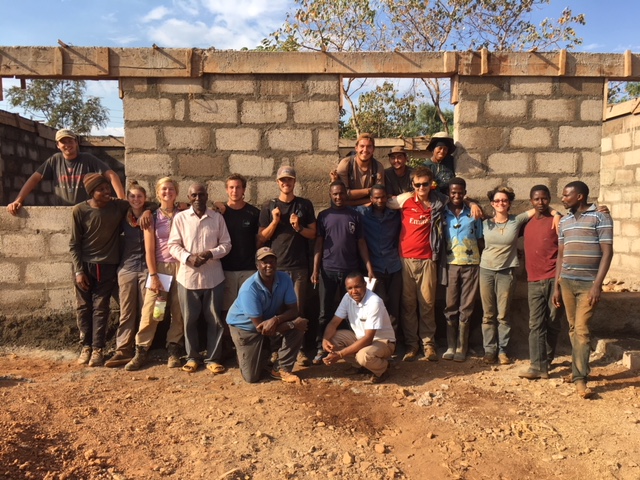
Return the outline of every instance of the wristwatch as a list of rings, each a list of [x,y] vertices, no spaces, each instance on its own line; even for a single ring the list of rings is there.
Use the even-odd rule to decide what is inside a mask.
[[[293,321],[289,321],[288,323],[287,321],[287,324],[289,328],[289,330],[293,330],[295,327],[295,325]]]

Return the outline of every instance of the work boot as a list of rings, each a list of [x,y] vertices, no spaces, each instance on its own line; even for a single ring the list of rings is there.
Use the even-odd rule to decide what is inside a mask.
[[[91,357],[92,352],[92,348],[89,346],[83,346],[80,354],[77,360],[77,363],[81,365],[86,365],[89,361]]]
[[[91,356],[87,366],[92,367],[94,367],[103,366],[104,362],[104,358],[103,349],[99,348],[94,348],[91,354]]]
[[[175,343],[169,343],[168,348],[168,353],[169,355],[167,364],[168,368],[177,368],[181,367],[180,352],[180,346]]]
[[[140,346],[136,346],[136,350],[134,358],[130,362],[125,365],[125,370],[130,371],[135,371],[140,369],[145,363],[147,358],[148,348]]]
[[[425,359],[432,362],[436,362],[438,361],[437,352],[434,346],[430,344],[428,344],[424,346],[424,351]]]
[[[459,325],[458,335],[458,339],[456,351],[453,359],[457,362],[463,362],[466,360],[466,356],[468,348],[469,328],[470,326],[468,322],[460,322]]]
[[[124,352],[120,351],[116,351],[110,359],[105,362],[105,367],[109,368],[113,368],[123,366],[130,361],[132,357],[131,353]]]
[[[446,352],[441,357],[446,360],[453,360],[456,350],[456,342],[457,338],[456,331],[456,326],[447,322],[447,348]]]

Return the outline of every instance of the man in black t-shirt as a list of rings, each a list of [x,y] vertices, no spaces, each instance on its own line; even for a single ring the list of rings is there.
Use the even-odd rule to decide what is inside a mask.
[[[277,173],[277,182],[280,193],[278,197],[269,201],[264,204],[260,213],[258,236],[258,247],[269,246],[273,249],[278,259],[277,269],[286,273],[291,277],[297,298],[299,315],[304,318],[304,306],[309,278],[309,240],[314,240],[316,236],[316,219],[313,205],[309,200],[293,195],[297,176],[292,166],[281,166]],[[299,356],[299,364],[309,365],[309,360],[304,356]]]
[[[389,196],[396,196],[408,192],[413,191],[411,176],[413,169],[407,165],[407,154],[403,146],[397,146],[392,148],[391,152],[388,154],[390,167],[385,170],[385,181],[386,191]]]
[[[223,215],[231,240],[232,249],[229,254],[221,259],[225,277],[225,287],[223,297],[222,311],[228,311],[233,302],[237,296],[240,287],[246,279],[255,273],[256,269],[255,261],[256,243],[259,224],[260,210],[244,200],[247,183],[245,176],[234,173],[227,178],[225,183],[228,196],[228,200],[224,205]]]
[[[88,173],[99,173],[105,176],[110,183],[120,199],[126,199],[125,192],[117,174],[103,162],[91,154],[80,153],[78,139],[75,133],[67,129],[60,129],[56,134],[55,138],[57,146],[61,153],[54,154],[41,165],[24,184],[15,200],[6,207],[9,214],[16,215],[27,197],[42,180],[52,180],[56,197],[56,206],[72,206],[90,199],[84,186],[83,179]]]

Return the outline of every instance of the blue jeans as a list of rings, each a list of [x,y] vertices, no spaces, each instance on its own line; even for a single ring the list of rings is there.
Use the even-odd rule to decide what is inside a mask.
[[[562,311],[555,307],[552,300],[555,286],[555,279],[547,279],[528,283],[529,327],[529,349],[531,368],[546,373],[548,369],[548,365],[554,358],[557,341],[561,328],[560,322]]]
[[[593,314],[594,306],[589,304],[588,294],[593,285],[591,281],[569,280],[564,278],[560,278],[559,283],[569,325],[569,334],[572,347],[572,371],[573,381],[583,380],[586,381],[590,372],[589,359],[591,350],[590,339],[589,323]]]
[[[485,355],[505,354],[510,338],[511,324],[508,315],[512,295],[515,284],[514,268],[509,268],[496,271],[486,269],[481,267],[479,278],[480,292],[483,309],[482,331]]]
[[[198,289],[190,290],[178,283],[178,297],[182,312],[184,324],[185,346],[188,360],[202,361],[203,357],[200,353],[200,341],[198,333],[198,319],[202,311],[206,322],[207,350],[207,356],[204,363],[219,362],[221,355],[221,340],[224,329],[222,322],[221,311],[224,288],[224,282],[211,289]]]

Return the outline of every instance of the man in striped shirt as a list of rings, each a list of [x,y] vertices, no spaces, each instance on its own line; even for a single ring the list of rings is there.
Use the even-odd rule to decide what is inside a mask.
[[[562,194],[562,204],[571,211],[560,223],[558,241],[558,255],[556,271],[556,281],[553,301],[557,308],[564,302],[570,329],[569,333],[572,346],[572,378],[578,394],[584,398],[592,397],[592,392],[586,385],[589,372],[590,338],[589,323],[600,298],[603,280],[610,266],[613,254],[613,223],[609,214],[597,211],[595,205],[587,203],[589,187],[581,181],[575,181],[566,185]]]

